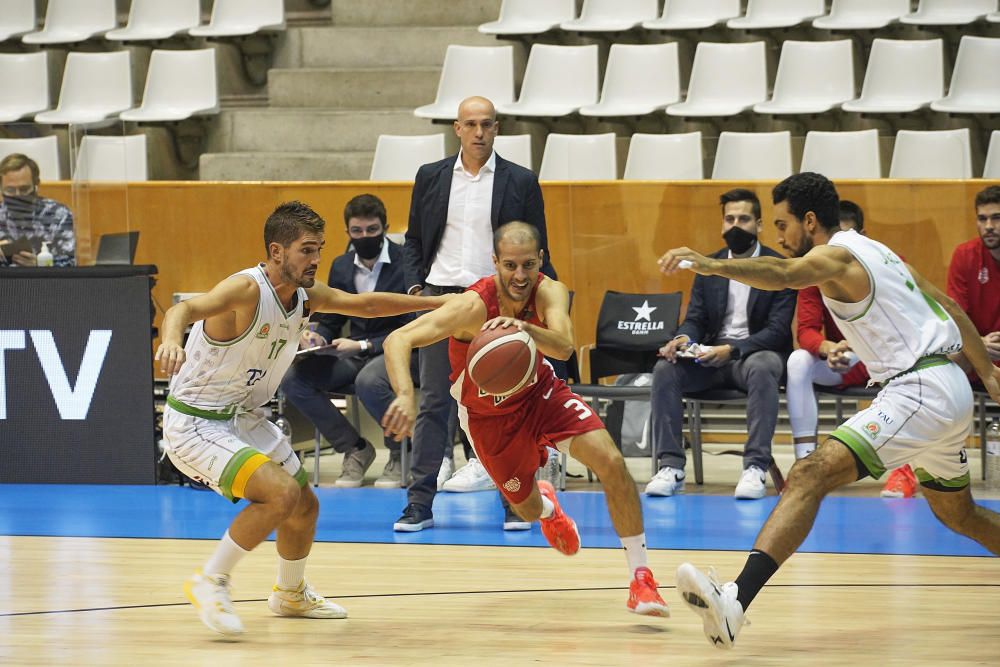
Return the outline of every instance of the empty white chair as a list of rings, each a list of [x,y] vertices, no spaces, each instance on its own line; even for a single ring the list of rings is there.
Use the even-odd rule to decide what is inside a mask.
[[[872,46],[860,98],[841,105],[845,111],[865,113],[903,113],[912,112],[924,107],[943,96],[944,79],[943,68],[943,43],[941,39],[923,40],[898,40],[874,39]]]
[[[652,134],[636,133],[632,135],[626,162],[624,176],[624,180],[703,180],[703,164],[701,132],[691,132],[676,134]]]
[[[117,26],[116,8],[115,0],[49,0],[43,30],[27,33],[22,37],[22,41],[29,44],[53,44],[79,42],[101,35]]]
[[[962,36],[952,76],[948,95],[942,99],[931,103],[931,108],[936,111],[955,113],[1000,113],[1000,39],[969,36]]]
[[[532,170],[531,136],[530,133],[520,135],[499,135],[495,137],[493,148],[498,155],[509,161],[524,167]]]
[[[972,170],[969,129],[964,128],[955,130],[927,131],[900,130],[897,134],[890,167],[889,178],[912,179],[937,178],[942,179],[972,179]]]
[[[189,29],[189,35],[201,37],[223,37],[247,35],[266,30],[283,30],[285,25],[283,0],[214,0],[210,22],[206,25]]]
[[[448,45],[435,100],[432,104],[422,106],[414,110],[416,117],[446,120],[456,119],[459,103],[468,96],[478,95],[490,99],[495,105],[510,103],[514,100],[513,46],[485,47]]]
[[[187,31],[198,26],[200,22],[200,0],[171,0],[167,3],[160,0],[132,0],[127,25],[123,28],[112,30],[105,35],[106,39],[118,41],[156,40],[169,38],[179,33]]]
[[[993,12],[986,16],[986,21],[993,23],[1000,23],[1000,11],[995,11],[997,12]]]
[[[148,180],[147,171],[146,136],[142,134],[129,136],[107,136],[85,135],[81,141],[72,179],[76,181],[112,181],[119,182],[144,181]]]
[[[49,124],[88,124],[101,122],[131,107],[132,103],[130,64],[130,55],[128,51],[103,53],[69,53],[66,62],[57,109],[40,113],[35,116],[35,122]]]
[[[783,43],[772,98],[753,107],[755,113],[780,114],[800,114],[823,113],[855,97],[852,39],[846,40],[807,42],[789,40]]]
[[[730,29],[770,29],[791,27],[823,14],[825,10],[825,0],[748,0],[747,10],[744,16],[731,19],[726,23]]]
[[[665,0],[661,16],[653,20],[643,22],[642,27],[651,30],[694,30],[708,28],[732,18],[739,16],[741,11],[740,0]]]
[[[806,135],[800,171],[821,173],[831,179],[881,179],[881,167],[878,132],[875,128],[867,130],[838,132],[810,131]]]
[[[678,101],[680,97],[680,79],[678,53],[678,46],[676,42],[663,44],[635,45],[615,44],[611,46],[599,104],[582,107],[579,112],[585,116],[605,117],[643,115],[651,113]]]
[[[187,51],[165,50],[154,50],[151,55],[142,103],[140,107],[123,112],[119,116],[122,120],[138,122],[158,122],[182,120],[195,115],[219,113],[215,50],[211,48]]]
[[[767,98],[767,83],[765,45],[763,41],[747,43],[699,43],[696,49],[686,101],[667,107],[666,114],[674,116],[730,116],[738,114]]]
[[[984,168],[983,179],[1000,179],[1000,130],[994,130],[991,135]]]
[[[36,30],[35,0],[5,0],[0,15],[0,42],[5,40]]]
[[[997,10],[997,0],[920,0],[917,11],[900,17],[900,23],[919,25],[963,25],[971,23]]]
[[[49,94],[47,57],[47,52],[40,51],[32,53],[8,53],[0,54],[0,72],[2,72],[3,84],[0,88],[0,123],[15,121],[29,115],[49,109]]]
[[[405,136],[393,135],[380,135],[376,145],[370,177],[371,181],[413,181],[420,166],[443,159],[445,155],[445,138],[443,134]]]
[[[535,44],[531,49],[527,64],[519,98],[517,102],[496,106],[501,114],[540,117],[550,116],[554,117],[567,115],[598,100],[598,48],[597,44],[582,46],[562,46],[542,44]]]
[[[617,176],[616,135],[612,133],[593,135],[573,135],[550,133],[547,138],[539,173],[539,180],[615,180]]]
[[[38,164],[40,180],[45,181],[60,180],[62,176],[59,155],[58,138],[54,135],[35,138],[13,139],[0,139],[0,159],[14,153],[24,154],[33,160]]]
[[[778,180],[783,179],[792,174],[791,137],[788,131],[757,133],[722,132],[719,138],[712,175],[713,180]]]
[[[644,21],[656,19],[658,12],[658,0],[584,0],[579,18],[560,23],[560,29],[568,31],[595,32],[607,32],[624,31],[639,26]]]
[[[576,0],[548,0],[541,2],[534,0],[503,0],[500,8],[498,20],[481,24],[478,28],[480,33],[501,35],[514,34],[540,34],[558,27],[562,22],[572,20],[576,15]]]
[[[896,21],[910,11],[910,0],[833,0],[830,13],[814,20],[812,24],[815,28],[830,30],[873,30],[883,28]]]

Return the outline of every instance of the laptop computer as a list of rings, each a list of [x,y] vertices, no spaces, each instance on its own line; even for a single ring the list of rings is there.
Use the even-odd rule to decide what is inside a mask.
[[[139,235],[138,231],[121,232],[101,235],[99,242],[95,265],[133,265]]]

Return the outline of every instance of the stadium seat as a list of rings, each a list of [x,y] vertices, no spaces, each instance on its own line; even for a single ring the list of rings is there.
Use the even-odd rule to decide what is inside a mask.
[[[35,30],[36,28],[35,0],[5,0],[2,11],[0,11],[0,42],[16,37]]]
[[[547,137],[538,180],[615,180],[617,176],[616,137],[614,133],[591,135],[573,135],[550,133]]]
[[[25,34],[21,40],[27,44],[59,44],[81,42],[91,38],[100,36],[117,26],[116,8],[115,0],[49,0],[43,29]]]
[[[445,157],[445,136],[440,134],[408,136],[390,135],[380,135],[376,145],[370,177],[371,181],[415,181],[416,172],[421,165],[441,160]]]
[[[47,110],[50,104],[48,78],[47,51],[40,51],[32,53],[0,53],[0,72],[3,72],[3,86],[0,86],[0,123],[14,122],[26,116]]]
[[[118,114],[132,106],[130,59],[129,50],[103,53],[69,53],[66,62],[57,109],[40,113],[35,116],[35,122],[46,124],[91,124],[101,122]]]
[[[900,22],[906,24],[932,26],[957,25],[966,25],[974,22],[997,10],[997,0],[920,0],[917,10],[900,18]]]
[[[562,22],[572,20],[576,15],[576,0],[549,0],[540,3],[536,0],[502,0],[498,20],[481,24],[478,28],[479,33],[499,35],[517,35],[540,34],[558,27]]]
[[[35,138],[22,138],[0,139],[0,159],[13,153],[18,153],[26,155],[38,163],[40,180],[45,181],[62,180],[62,173],[59,156],[58,138],[54,135]]]
[[[667,115],[696,117],[736,115],[767,99],[767,83],[765,45],[763,41],[746,43],[714,43],[702,42],[697,45],[686,100],[666,108]]]
[[[422,106],[414,110],[416,117],[444,120],[455,120],[460,101],[470,96],[479,95],[488,98],[496,105],[514,102],[514,79],[513,46],[487,47],[448,45],[435,100],[432,104]]]
[[[897,134],[888,178],[909,179],[972,179],[972,170],[969,129],[964,128],[955,130],[925,131],[900,130]]]
[[[753,112],[765,114],[811,114],[824,113],[855,97],[853,58],[853,42],[849,38],[844,40],[807,42],[790,40],[783,43],[771,100],[754,105]]]
[[[625,167],[624,180],[703,180],[702,138],[701,131],[676,134],[650,134],[636,133],[632,135]]]
[[[590,32],[617,32],[629,30],[640,25],[645,21],[657,18],[658,10],[658,0],[583,0],[580,17],[560,24],[560,28],[565,31]]]
[[[934,111],[953,113],[1000,113],[1000,39],[970,36],[966,35],[961,38],[947,96],[930,104]]]
[[[72,179],[78,181],[104,181],[127,182],[147,180],[146,136],[142,134],[129,136],[107,136],[85,135],[81,141]]]
[[[994,130],[991,134],[989,145],[986,157],[983,175],[983,179],[1000,179],[1000,130]]]
[[[891,40],[878,38],[873,41],[861,95],[858,99],[843,104],[842,109],[849,112],[870,113],[906,113],[918,110],[943,97],[944,80],[943,65],[943,43],[941,39],[921,40]]]
[[[747,9],[745,16],[730,19],[727,23],[727,27],[731,29],[742,29],[746,30],[786,28],[795,26],[822,15],[825,10],[825,0],[748,0]]]
[[[509,115],[539,117],[558,117],[574,113],[581,107],[596,103],[598,98],[598,48],[597,44],[582,46],[561,46],[536,43],[531,49],[527,64],[518,102],[498,105],[498,112]]]
[[[806,135],[800,171],[821,173],[831,179],[881,179],[881,167],[878,132],[875,128],[867,130],[838,132],[809,131]]]
[[[159,122],[183,120],[194,115],[214,114],[219,112],[215,48],[207,48],[196,50],[152,50],[141,106],[121,113],[119,117],[124,121],[145,122]]]
[[[580,115],[598,117],[638,116],[652,113],[678,101],[680,97],[680,78],[678,54],[678,44],[674,43],[639,45],[613,44],[610,49],[600,100],[597,104],[585,106],[580,109]]]
[[[986,21],[993,23],[1000,23],[1000,11],[995,11],[997,12],[993,12],[986,16]]]
[[[722,132],[719,137],[712,175],[713,180],[780,180],[792,174],[791,136],[789,131],[756,133]]]
[[[910,0],[833,0],[829,14],[815,19],[812,24],[814,28],[829,30],[874,30],[884,28],[909,12],[910,8]]]
[[[519,135],[498,135],[494,141],[494,151],[505,159],[528,169],[532,169],[531,135],[527,134]]]
[[[214,0],[210,22],[206,25],[193,28],[188,31],[190,35],[198,37],[228,37],[248,35],[263,31],[283,30],[285,26],[283,0]]]
[[[200,24],[200,0],[172,0],[168,3],[161,0],[132,0],[127,25],[123,28],[112,30],[105,35],[106,39],[117,41],[161,40],[170,38],[179,33],[184,33]]]
[[[709,28],[732,18],[739,16],[741,12],[740,0],[665,0],[662,13],[659,18],[643,22],[642,27],[649,30],[663,30],[667,31],[682,30],[697,30]]]

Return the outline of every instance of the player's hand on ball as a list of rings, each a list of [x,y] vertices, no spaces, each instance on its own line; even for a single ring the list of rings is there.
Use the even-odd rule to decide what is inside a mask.
[[[524,321],[511,317],[500,316],[488,321],[483,324],[481,331],[499,328],[504,328],[513,327],[520,331],[524,329]]]
[[[162,343],[159,347],[155,356],[155,360],[160,362],[161,371],[169,375],[174,375],[179,371],[186,358],[183,347],[172,343]]]
[[[412,436],[414,423],[416,419],[417,411],[416,403],[414,397],[396,397],[390,405],[383,417],[381,424],[385,435],[391,437],[398,442],[404,438]]]
[[[670,275],[680,270],[689,269],[699,274],[706,275],[713,273],[712,267],[717,260],[706,257],[686,247],[672,249],[658,259],[658,267],[663,275]]]

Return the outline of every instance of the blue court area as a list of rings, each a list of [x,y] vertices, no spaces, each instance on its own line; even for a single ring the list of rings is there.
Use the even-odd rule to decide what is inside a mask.
[[[242,505],[233,505],[214,493],[171,486],[5,485],[0,485],[0,535],[213,539],[220,537]],[[537,526],[522,532],[504,532],[501,528],[503,513],[497,493],[439,494],[434,505],[435,528],[412,534],[392,532],[392,524],[406,503],[404,490],[318,488],[321,505],[317,542],[392,543],[548,547]],[[826,499],[802,551],[840,553],[981,556],[990,555],[983,547],[944,528],[934,518],[924,500],[885,500],[878,498],[837,497]],[[770,496],[760,501],[740,501],[724,496],[682,495],[671,498],[642,498],[648,544],[653,549],[749,550],[757,533],[778,498]],[[608,516],[602,492],[570,492],[559,494],[564,508],[578,523],[584,547],[621,548]],[[992,509],[1000,511],[1000,501],[980,501]]]

